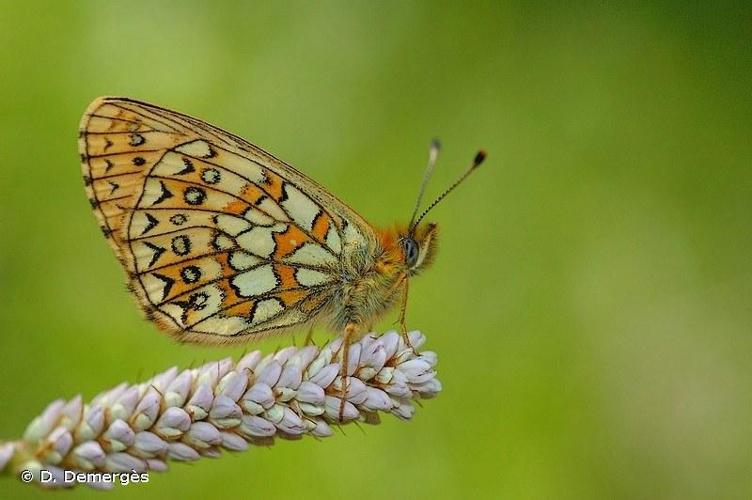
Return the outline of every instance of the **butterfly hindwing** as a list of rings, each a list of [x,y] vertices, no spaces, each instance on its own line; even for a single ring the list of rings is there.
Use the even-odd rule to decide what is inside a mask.
[[[306,176],[260,149],[237,137],[194,118],[133,100],[103,97],[93,102],[82,119],[80,145],[85,183],[95,213],[104,232],[129,275],[130,286],[149,316],[160,326],[184,340],[202,343],[234,341],[313,321],[331,295],[339,264],[351,250],[369,243],[374,237],[371,229],[358,215]]]

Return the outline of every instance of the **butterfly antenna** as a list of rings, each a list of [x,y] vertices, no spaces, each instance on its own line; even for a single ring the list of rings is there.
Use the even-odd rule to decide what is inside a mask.
[[[484,150],[480,150],[475,156],[472,163],[464,173],[448,188],[431,203],[415,222],[410,224],[410,232],[412,232],[428,213],[450,193],[455,189],[467,178],[482,164],[486,157],[486,153]]]
[[[429,154],[428,161],[420,187],[414,210],[410,222],[409,227],[411,230],[415,227],[414,223],[427,186],[428,182],[432,175],[441,146],[439,139],[434,138],[431,142],[429,150]]]

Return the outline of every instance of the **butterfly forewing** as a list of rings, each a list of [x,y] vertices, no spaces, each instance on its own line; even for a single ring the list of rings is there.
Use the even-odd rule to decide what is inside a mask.
[[[358,215],[309,178],[264,151],[231,134],[196,119],[155,106],[123,98],[100,98],[90,105],[81,122],[80,150],[87,193],[102,229],[128,273],[132,290],[151,319],[182,340],[198,342],[228,342],[256,336],[313,321],[332,295],[340,262],[352,252],[374,242],[373,230]]]

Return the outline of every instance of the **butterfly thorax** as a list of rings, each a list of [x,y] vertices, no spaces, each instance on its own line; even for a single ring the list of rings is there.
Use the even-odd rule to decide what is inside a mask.
[[[419,229],[414,236],[420,241],[420,260],[412,266],[408,265],[402,241],[409,233],[403,226],[376,231],[377,240],[372,248],[366,246],[352,252],[349,259],[343,260],[340,272],[341,279],[331,299],[329,309],[332,327],[340,331],[349,324],[359,325],[362,331],[369,328],[395,305],[400,298],[409,277],[416,274],[431,262],[435,248],[436,225],[430,224]]]
[[[407,273],[401,249],[397,244],[396,231],[388,231],[378,232],[378,239],[373,247],[361,247],[350,252],[349,258],[343,259],[339,273],[340,279],[327,307],[331,327],[340,331],[349,324],[359,325],[362,329],[367,329],[393,307],[398,298]]]

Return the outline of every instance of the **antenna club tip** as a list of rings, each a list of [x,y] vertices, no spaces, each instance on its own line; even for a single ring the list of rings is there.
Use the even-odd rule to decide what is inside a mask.
[[[433,138],[431,141],[431,145],[430,145],[432,149],[439,150],[442,148],[442,144],[439,138]]]
[[[474,168],[480,166],[486,158],[487,154],[485,150],[479,150],[476,155],[473,162],[473,166]]]

